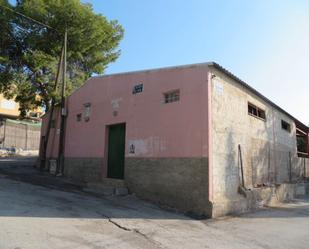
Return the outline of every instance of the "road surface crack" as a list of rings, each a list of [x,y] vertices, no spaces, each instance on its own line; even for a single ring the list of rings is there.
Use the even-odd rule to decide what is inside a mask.
[[[141,236],[149,242],[156,246],[157,248],[162,249],[167,249],[162,244],[150,238],[150,237],[143,233],[139,230],[135,228],[133,229],[126,227],[122,225],[121,225],[114,220],[110,217],[104,214],[100,213],[99,213],[101,216],[105,218],[111,223],[120,229],[125,230],[123,231],[133,232],[140,236]]]
[[[110,223],[114,224],[114,225],[123,230],[128,231],[132,231],[132,229],[125,227],[112,220],[111,218],[107,217],[106,217]]]
[[[140,236],[141,236],[149,242],[156,246],[156,247],[160,249],[164,249],[167,247],[163,247],[162,244],[152,239],[148,236],[137,229],[131,229],[121,225],[115,221],[108,217],[107,216],[108,221],[116,226],[121,229],[126,231],[133,232],[139,235]]]

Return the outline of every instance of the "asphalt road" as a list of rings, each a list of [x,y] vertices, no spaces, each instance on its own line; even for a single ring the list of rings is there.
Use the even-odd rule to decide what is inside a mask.
[[[195,220],[183,215],[163,210],[147,202],[142,201],[133,196],[100,198],[83,193],[80,187],[63,180],[38,171],[32,167],[33,159],[26,158],[22,159],[0,159],[0,249],[35,249],[72,248],[76,249],[123,248],[217,248],[222,249],[233,248],[237,249],[248,248],[252,249],[259,248],[301,248],[305,249],[309,248],[309,198],[269,209],[265,209],[257,212],[236,217],[229,217],[213,220]]]

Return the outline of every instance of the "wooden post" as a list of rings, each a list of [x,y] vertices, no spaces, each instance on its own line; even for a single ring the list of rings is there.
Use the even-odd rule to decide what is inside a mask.
[[[240,163],[241,175],[242,187],[246,188],[245,187],[244,175],[243,168],[242,153],[241,149],[241,145],[239,143],[238,147],[239,155]]]
[[[6,132],[6,119],[2,122],[4,122],[4,135],[3,144],[3,148],[5,148]]]
[[[29,125],[25,124],[25,150],[29,149],[28,148],[27,143],[28,145],[28,126]]]
[[[291,184],[292,180],[292,165],[291,156],[291,152],[289,152],[289,181]]]
[[[270,185],[272,183],[271,180],[271,175],[270,177],[271,171],[271,165],[270,160],[271,156],[270,145],[268,148],[268,184]]]
[[[303,171],[303,178],[306,178],[306,158],[303,158],[303,168],[304,166]]]
[[[62,76],[63,84],[62,82],[61,97],[61,121],[59,139],[59,143],[58,160],[56,174],[60,175],[63,174],[64,170],[64,142],[65,136],[64,132],[65,128],[65,120],[67,112],[65,104],[65,99],[66,79],[66,70],[67,64],[66,60],[67,54],[67,29],[66,27],[64,38],[64,48],[63,61]]]
[[[309,132],[307,132],[307,137],[306,135],[307,139],[307,156],[309,156]]]
[[[40,167],[42,170],[45,166],[47,149],[50,133],[54,110],[55,103],[55,99],[53,96],[51,103],[50,111],[49,112],[47,128],[43,145],[41,160]],[[61,55],[58,66],[57,71],[54,88],[55,92],[57,89],[57,87],[59,82],[61,67],[63,62],[64,46],[62,48]]]

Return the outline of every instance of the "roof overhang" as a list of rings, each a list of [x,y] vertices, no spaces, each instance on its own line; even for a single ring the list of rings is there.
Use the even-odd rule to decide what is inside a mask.
[[[283,109],[266,97],[259,92],[248,84],[236,76],[226,69],[222,67],[222,66],[215,62],[210,62],[208,63],[207,63],[209,67],[212,67],[218,70],[226,75],[231,78],[245,88],[272,106],[292,119],[295,122],[296,126],[300,127],[300,128],[308,133],[309,131],[309,127],[300,121]]]

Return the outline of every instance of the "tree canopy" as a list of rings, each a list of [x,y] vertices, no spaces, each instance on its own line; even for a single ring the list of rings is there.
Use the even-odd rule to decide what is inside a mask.
[[[14,98],[20,105],[21,116],[29,110],[38,106],[43,106],[48,110],[52,97],[59,98],[58,92],[54,88],[57,66],[60,57],[65,29],[67,26],[68,36],[67,65],[67,84],[66,93],[69,94],[84,83],[93,73],[102,74],[109,63],[113,62],[120,56],[119,43],[123,36],[123,27],[115,20],[110,21],[102,15],[94,13],[91,5],[82,3],[78,0],[18,0],[14,6],[6,0],[0,0],[0,91],[6,98]],[[51,27],[49,28],[16,14],[16,12],[32,18]]]

